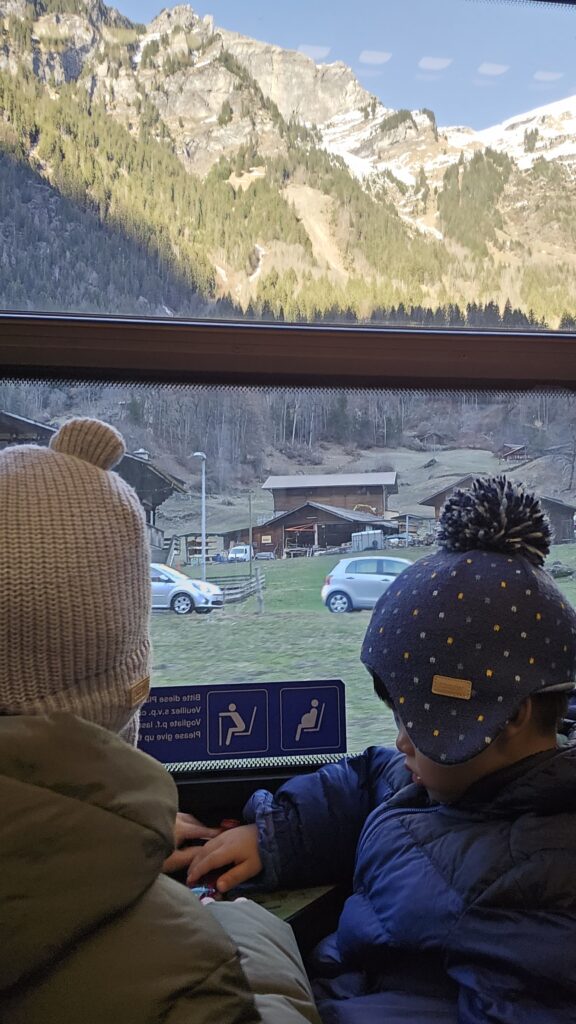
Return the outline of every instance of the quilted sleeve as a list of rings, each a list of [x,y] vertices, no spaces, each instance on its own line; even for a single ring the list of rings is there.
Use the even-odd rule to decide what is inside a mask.
[[[306,886],[348,881],[352,878],[357,842],[366,818],[373,809],[406,782],[406,774],[402,766],[402,756],[395,751],[383,748],[369,748],[366,752],[324,767],[310,774],[297,776],[281,787],[275,795],[263,790],[256,791],[244,809],[245,821],[258,824],[260,852],[264,869],[257,882],[267,888]]]

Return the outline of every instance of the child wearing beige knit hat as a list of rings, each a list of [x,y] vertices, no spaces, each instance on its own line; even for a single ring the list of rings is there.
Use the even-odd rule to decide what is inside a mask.
[[[48,449],[30,445],[5,448],[0,454],[0,543],[7,580],[0,590],[0,714],[35,714],[66,709],[135,741],[138,727],[137,711],[149,692],[149,635],[150,589],[147,529],[141,504],[135,492],[112,470],[126,452],[121,434],[98,420],[74,419],[65,424],[52,438]]]
[[[98,420],[71,419],[53,435],[49,448],[14,446],[0,451],[0,532],[3,554],[0,564],[0,926],[4,949],[0,962],[0,1020],[16,1024],[158,1024],[172,1019],[195,1024],[318,1023],[318,1018],[297,948],[288,927],[252,902],[205,908],[190,891],[162,874],[164,860],[173,851],[177,798],[175,783],[161,765],[135,748],[139,708],[148,694],[150,667],[150,588],[147,528],[138,496],[113,470],[126,450],[120,433]]]

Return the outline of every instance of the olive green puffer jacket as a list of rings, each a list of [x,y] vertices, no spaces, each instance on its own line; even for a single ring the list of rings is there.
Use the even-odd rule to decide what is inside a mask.
[[[0,717],[0,987],[0,1021],[13,1024],[254,1024],[261,1019],[241,964],[241,953],[214,917],[187,889],[161,874],[163,860],[171,852],[177,793],[171,778],[158,763],[105,730],[67,714],[44,716]],[[304,1006],[305,1017],[288,1002],[270,1021],[316,1020],[316,1011],[307,1004],[307,982],[296,987],[296,1006]]]

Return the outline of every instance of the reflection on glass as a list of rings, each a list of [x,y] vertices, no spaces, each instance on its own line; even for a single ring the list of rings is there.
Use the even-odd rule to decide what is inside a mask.
[[[215,0],[208,15],[184,5],[159,11],[140,0],[123,0],[116,9],[84,0],[17,0],[4,10],[0,84],[0,308],[94,312],[143,316],[233,318],[460,328],[576,329],[576,84],[573,73],[574,11],[567,5],[470,3],[466,0],[407,0],[392,4],[361,0],[352,15],[348,5],[316,3],[312,23],[309,5],[236,4]]]
[[[260,390],[17,383],[0,384],[0,445],[49,442],[52,431],[71,415],[96,415],[115,425],[126,438],[129,453],[117,469],[135,487],[147,513],[152,549],[154,685],[207,684],[342,678],[346,685],[349,750],[395,738],[393,718],[373,693],[371,682],[358,657],[373,604],[409,563],[434,550],[436,520],[445,497],[477,475],[504,473],[538,491],[554,530],[554,547],[546,563],[570,601],[576,600],[574,522],[576,507],[576,399],[569,394],[472,392]],[[193,453],[200,445],[206,454],[207,583],[202,583],[201,472]],[[222,736],[240,724],[229,707]],[[314,708],[308,708],[303,729],[315,725]]]

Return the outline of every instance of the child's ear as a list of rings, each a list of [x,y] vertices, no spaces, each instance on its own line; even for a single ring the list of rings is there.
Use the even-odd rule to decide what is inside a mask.
[[[529,695],[521,704],[516,713],[508,722],[505,728],[500,735],[505,739],[511,739],[524,730],[531,720],[533,709],[531,697]]]

